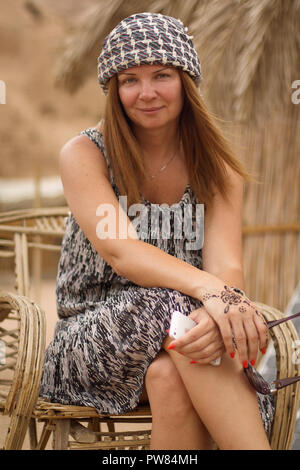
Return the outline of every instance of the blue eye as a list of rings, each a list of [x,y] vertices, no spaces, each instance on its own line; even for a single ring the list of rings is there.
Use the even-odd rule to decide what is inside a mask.
[[[135,78],[127,78],[124,82],[124,83],[128,83],[129,84],[134,82],[135,80]]]
[[[170,75],[165,73],[161,73],[157,75],[157,78],[168,78],[169,76]]]
[[[136,80],[136,79],[132,77],[127,77],[129,78],[125,78],[122,80],[120,82],[121,85],[129,85],[135,82]]]

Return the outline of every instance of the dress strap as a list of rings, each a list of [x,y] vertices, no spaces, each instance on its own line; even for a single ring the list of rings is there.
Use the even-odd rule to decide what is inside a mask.
[[[104,157],[108,168],[110,179],[111,184],[115,183],[114,182],[114,179],[112,170],[111,165],[109,159],[105,150],[104,139],[103,134],[96,127],[92,127],[86,129],[79,133],[79,135],[86,135],[91,141],[95,143],[100,150]]]

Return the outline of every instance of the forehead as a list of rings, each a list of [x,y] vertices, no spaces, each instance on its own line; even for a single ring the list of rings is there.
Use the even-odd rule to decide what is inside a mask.
[[[131,67],[119,72],[118,75],[129,73],[132,74],[151,74],[163,69],[173,69],[173,67],[167,66],[163,64],[157,64],[153,65],[147,64],[143,64],[145,65]]]

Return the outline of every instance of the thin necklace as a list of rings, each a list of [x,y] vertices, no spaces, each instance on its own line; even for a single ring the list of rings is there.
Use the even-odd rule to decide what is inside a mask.
[[[149,175],[150,180],[151,179],[155,178],[159,174],[166,169],[169,164],[170,164],[177,154],[177,149],[174,154],[167,163],[162,166],[154,175]]]

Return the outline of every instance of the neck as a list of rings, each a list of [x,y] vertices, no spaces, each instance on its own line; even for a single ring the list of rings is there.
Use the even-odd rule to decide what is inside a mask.
[[[135,133],[136,137],[140,144],[144,155],[146,159],[149,156],[153,160],[162,161],[171,154],[169,153],[176,149],[175,147],[176,145],[178,149],[179,143],[177,127],[170,126],[169,128],[157,129],[145,129],[135,128]]]

